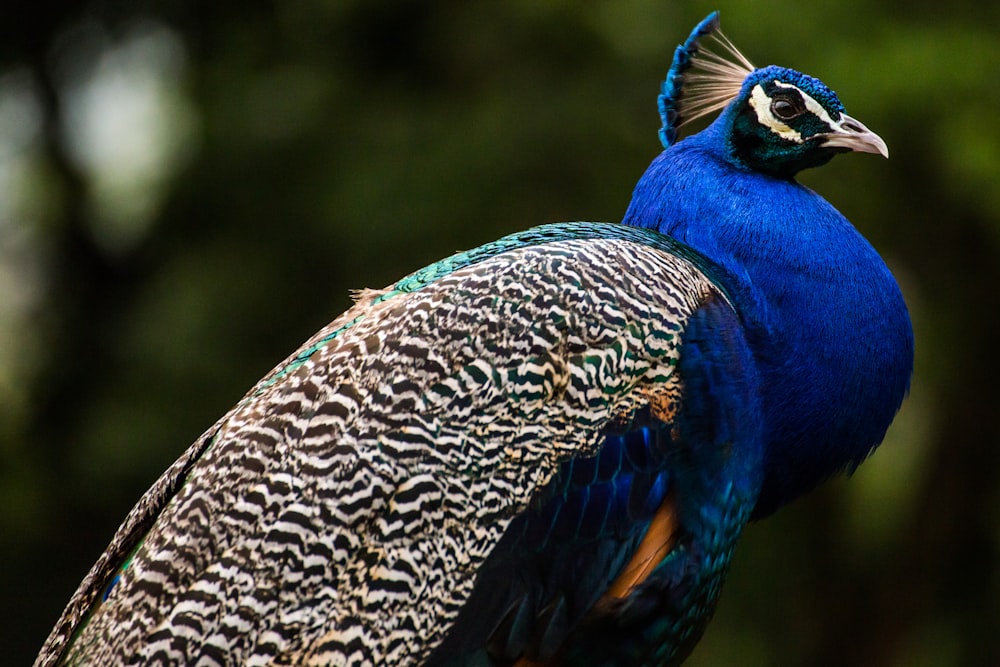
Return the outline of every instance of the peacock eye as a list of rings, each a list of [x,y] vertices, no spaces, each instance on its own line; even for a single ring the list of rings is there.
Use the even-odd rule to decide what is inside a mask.
[[[776,97],[771,104],[771,111],[774,116],[781,120],[786,121],[792,120],[801,114],[804,110],[800,105],[795,103],[786,97]]]

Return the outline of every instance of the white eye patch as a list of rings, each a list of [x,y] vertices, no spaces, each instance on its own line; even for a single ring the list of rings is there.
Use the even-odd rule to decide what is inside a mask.
[[[798,143],[804,143],[801,134],[774,116],[771,110],[771,99],[764,91],[759,83],[752,89],[749,102],[754,111],[759,122],[784,139]],[[826,110],[814,99],[797,87],[793,85],[775,81],[777,87],[798,92],[808,112],[820,119],[823,123],[832,128],[835,123]]]

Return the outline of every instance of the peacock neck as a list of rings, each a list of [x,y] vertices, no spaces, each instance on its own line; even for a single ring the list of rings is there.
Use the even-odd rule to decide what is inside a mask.
[[[727,286],[746,325],[761,370],[768,435],[768,458],[766,478],[756,515],[767,514],[840,470],[855,466],[880,442],[905,393],[912,364],[913,344],[909,318],[896,282],[876,251],[838,211],[816,193],[792,180],[772,177],[742,168],[730,158],[716,125],[673,146],[656,158],[637,185],[623,223],[655,229],[683,241],[725,269]]]

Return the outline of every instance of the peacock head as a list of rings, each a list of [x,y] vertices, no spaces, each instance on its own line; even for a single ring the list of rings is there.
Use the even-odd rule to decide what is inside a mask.
[[[669,147],[677,141],[679,127],[695,119],[720,109],[725,109],[718,120],[729,158],[738,166],[789,179],[803,169],[824,164],[838,153],[853,151],[876,153],[888,158],[888,150],[884,141],[860,122],[849,116],[835,93],[819,80],[791,69],[774,66],[757,68],[720,32],[718,12],[713,12],[695,28],[686,42],[677,48],[671,69],[662,87],[659,104],[663,125],[659,133],[664,146]],[[723,55],[709,50],[700,42],[706,37],[713,37],[723,48]]]

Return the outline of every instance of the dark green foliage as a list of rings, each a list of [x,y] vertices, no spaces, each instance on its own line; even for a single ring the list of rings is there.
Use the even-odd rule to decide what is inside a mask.
[[[9,664],[29,664],[68,597],[133,503],[164,468],[274,364],[349,304],[349,288],[382,287],[440,257],[531,226],[557,220],[619,220],[641,171],[659,150],[656,96],[679,36],[714,7],[657,2],[560,3],[344,2],[327,3],[97,3],[89,9],[56,3],[18,3],[0,26],[0,97],[29,80],[38,124],[28,149],[25,186],[0,191],[0,543],[5,621],[0,637]],[[976,665],[1000,663],[1000,610],[995,583],[1000,575],[1000,468],[995,397],[1000,235],[1000,88],[994,85],[1000,8],[916,3],[900,14],[861,0],[826,7],[787,2],[721,8],[727,32],[757,65],[773,62],[818,75],[891,146],[891,160],[842,160],[802,176],[870,237],[900,278],[917,330],[917,365],[912,395],[876,456],[852,480],[829,487],[747,529],[716,618],[688,664],[865,665]],[[182,108],[167,116],[178,148],[145,215],[98,198],[89,173],[60,142],[58,118],[74,105],[65,83],[83,81],[102,53],[163,28],[183,55],[168,81]],[[8,152],[12,114],[0,106],[0,145]]]

